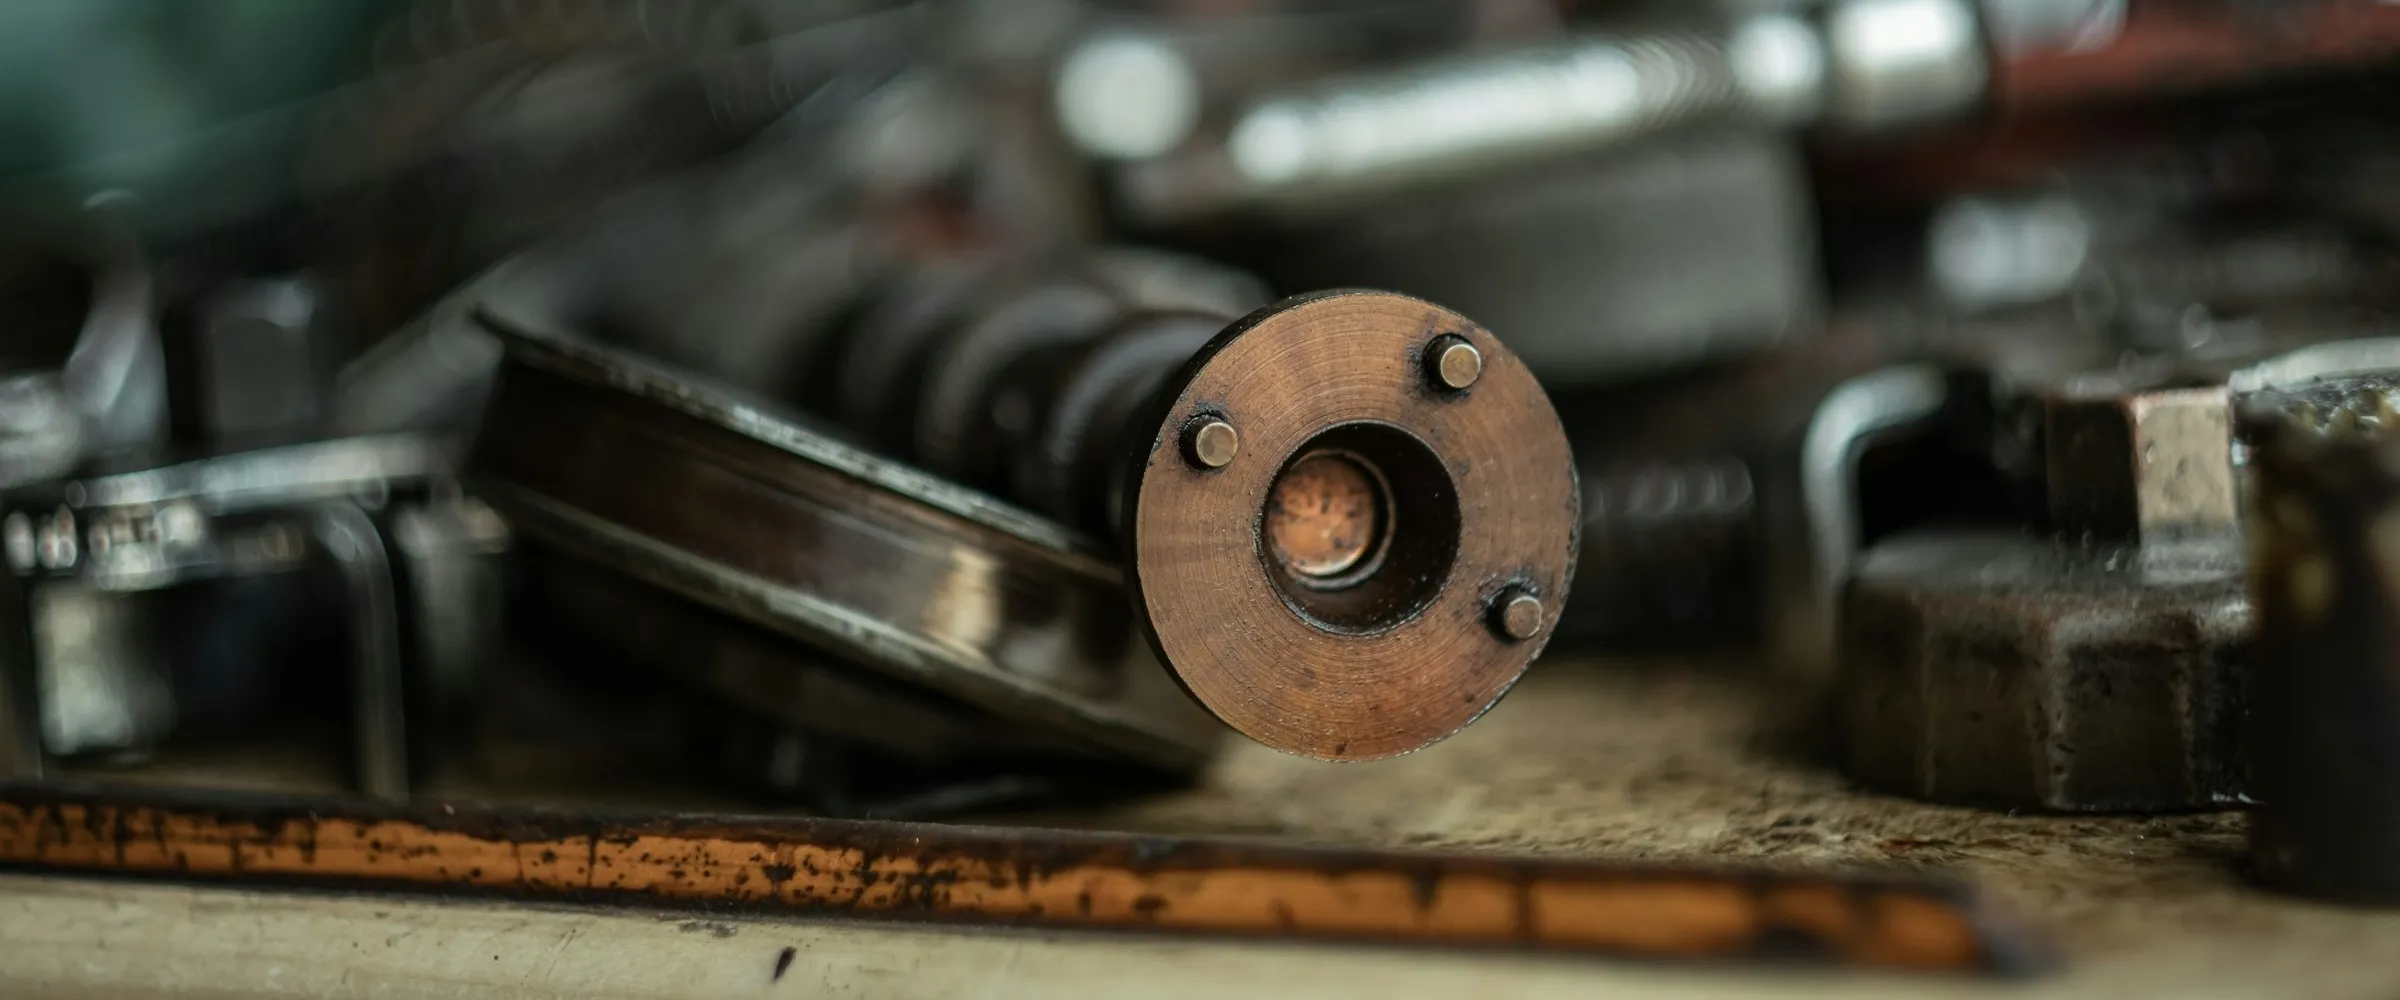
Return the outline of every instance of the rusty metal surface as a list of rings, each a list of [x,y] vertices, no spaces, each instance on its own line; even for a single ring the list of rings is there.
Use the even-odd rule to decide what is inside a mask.
[[[2315,414],[2245,411],[2245,423],[2254,424],[2257,493],[2252,532],[2251,592],[2260,618],[2253,679],[2256,707],[2249,749],[2262,806],[2252,830],[2254,871],[2265,884],[2306,895],[2388,905],[2400,903],[2400,769],[2400,657],[2392,627],[2400,565],[2400,469],[2390,437],[2391,399],[2380,390],[2325,428],[2308,426]]]
[[[1936,880],[1291,847],[1239,841],[821,820],[621,819],[429,803],[398,810],[342,801],[119,794],[0,785],[0,864],[18,868],[508,894],[533,898],[606,899],[988,923],[1532,947],[1671,958],[1811,960],[1859,966],[1994,973],[2030,972],[2045,963],[2042,951],[2025,931],[1961,886]]]
[[[2240,802],[2248,786],[2241,739],[2252,616],[2242,585],[2241,496],[2232,429],[2232,390],[2223,377],[2178,380],[2169,364],[2154,362],[2045,378],[1999,397],[2000,427],[2038,422],[2038,439],[2022,431],[1988,430],[1995,452],[2035,455],[2042,501],[2008,513],[2001,528],[1927,528],[1879,543],[1859,564],[1841,599],[1838,726],[1846,769],[1866,782],[1936,801],[2064,811],[2177,810]]]

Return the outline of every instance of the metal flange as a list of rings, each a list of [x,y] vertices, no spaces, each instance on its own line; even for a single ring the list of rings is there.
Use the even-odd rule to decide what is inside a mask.
[[[1580,501],[1564,431],[1532,374],[1489,332],[1440,306],[1388,292],[1333,292],[1289,299],[1248,315],[1217,336],[1170,378],[1161,413],[1131,466],[1125,552],[1136,605],[1163,661],[1194,698],[1236,730],[1275,749],[1330,760],[1372,760],[1424,748],[1472,722],[1504,694],[1543,647],[1572,575]]]

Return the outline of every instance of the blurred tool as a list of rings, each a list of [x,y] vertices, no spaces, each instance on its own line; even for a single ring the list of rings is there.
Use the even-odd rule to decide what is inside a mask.
[[[2400,899],[2400,803],[2388,779],[2400,762],[2400,670],[2394,670],[2391,599],[2396,558],[2388,514],[2399,495],[2389,435],[2395,419],[2394,382],[2389,376],[2298,385],[2254,398],[2241,414],[2257,478],[2251,509],[2250,595],[2257,608],[2258,633],[2248,678],[2253,702],[2247,746],[2258,806],[2253,813],[2251,866],[2257,879],[2277,889],[2323,898],[2388,905]]]
[[[1299,93],[1255,95],[1221,133],[1190,142],[1192,153],[1130,168],[1119,178],[1129,209],[1143,219],[1165,222],[1254,203],[1305,205],[1387,191],[1396,184],[1489,171],[1567,152],[1623,145],[1699,124],[1794,125],[1822,120],[1843,128],[1875,128],[1918,123],[1967,112],[1982,97],[1990,69],[1975,7],[1967,0],[1840,0],[1818,20],[1778,9],[1740,17],[1728,28],[1546,40],[1501,54],[1464,55],[1392,71],[1311,85]],[[1155,82],[1120,99],[1154,101],[1145,121],[1189,119],[1185,90]],[[1146,56],[1147,75],[1161,81],[1176,79],[1168,54]],[[1107,79],[1088,74],[1062,74],[1061,88],[1106,85]],[[1060,98],[1062,108],[1087,99],[1071,91]],[[1144,147],[1169,146],[1162,135]]]
[[[51,755],[154,751],[180,728],[224,732],[258,724],[291,692],[330,687],[347,707],[351,767],[361,790],[388,798],[407,795],[411,774],[409,718],[417,716],[419,764],[439,722],[456,720],[471,702],[497,618],[475,605],[496,595],[487,580],[506,541],[506,527],[447,483],[448,459],[424,441],[400,437],[324,441],[20,490],[0,506],[0,525],[11,577],[0,678],[7,687],[8,775],[37,779]],[[321,655],[289,643],[329,611],[348,650],[346,675],[311,679],[292,657]],[[154,594],[198,590],[199,613],[173,638]],[[328,578],[339,598],[325,605],[311,598]]]
[[[1863,779],[1936,800],[2064,810],[2179,809],[2238,801],[2250,791],[2243,722],[2252,706],[2254,611],[2243,589],[2241,456],[2231,431],[2234,401],[2270,397],[2288,385],[2390,370],[2400,359],[2389,339],[2320,344],[2218,377],[2160,369],[2081,374],[2041,387],[2021,403],[2040,413],[2047,539],[2015,530],[1925,530],[1897,536],[1868,550],[1842,598],[1839,698],[1847,767]]]

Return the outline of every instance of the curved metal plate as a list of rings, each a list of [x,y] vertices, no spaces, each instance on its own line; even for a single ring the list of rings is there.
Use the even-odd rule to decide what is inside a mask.
[[[506,343],[508,361],[469,469],[527,534],[563,551],[842,655],[856,663],[1153,766],[1186,770],[1204,761],[1219,731],[1176,690],[1136,632],[1120,576],[1085,536],[984,495],[854,448],[764,404],[563,332],[538,312],[492,303],[481,318]]]

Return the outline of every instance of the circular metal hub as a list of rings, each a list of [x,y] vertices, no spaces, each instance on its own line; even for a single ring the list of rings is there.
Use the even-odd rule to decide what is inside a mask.
[[[1549,403],[1525,367],[1490,334],[1449,310],[1394,293],[1346,292],[1297,297],[1250,315],[1215,338],[1170,379],[1165,408],[1136,458],[1129,487],[1127,560],[1140,611],[1164,662],[1197,700],[1233,728],[1279,750],[1331,760],[1375,760],[1424,747],[1468,724],[1503,695],[1547,641],[1547,629],[1515,642],[1491,627],[1491,595],[1507,587],[1552,607],[1563,599],[1572,571],[1578,502],[1568,444]],[[1242,447],[1222,467],[1200,468],[1178,453],[1183,430],[1202,419],[1239,425]],[[1469,344],[1481,363],[1472,394],[1426,378],[1424,363],[1436,341]]]

